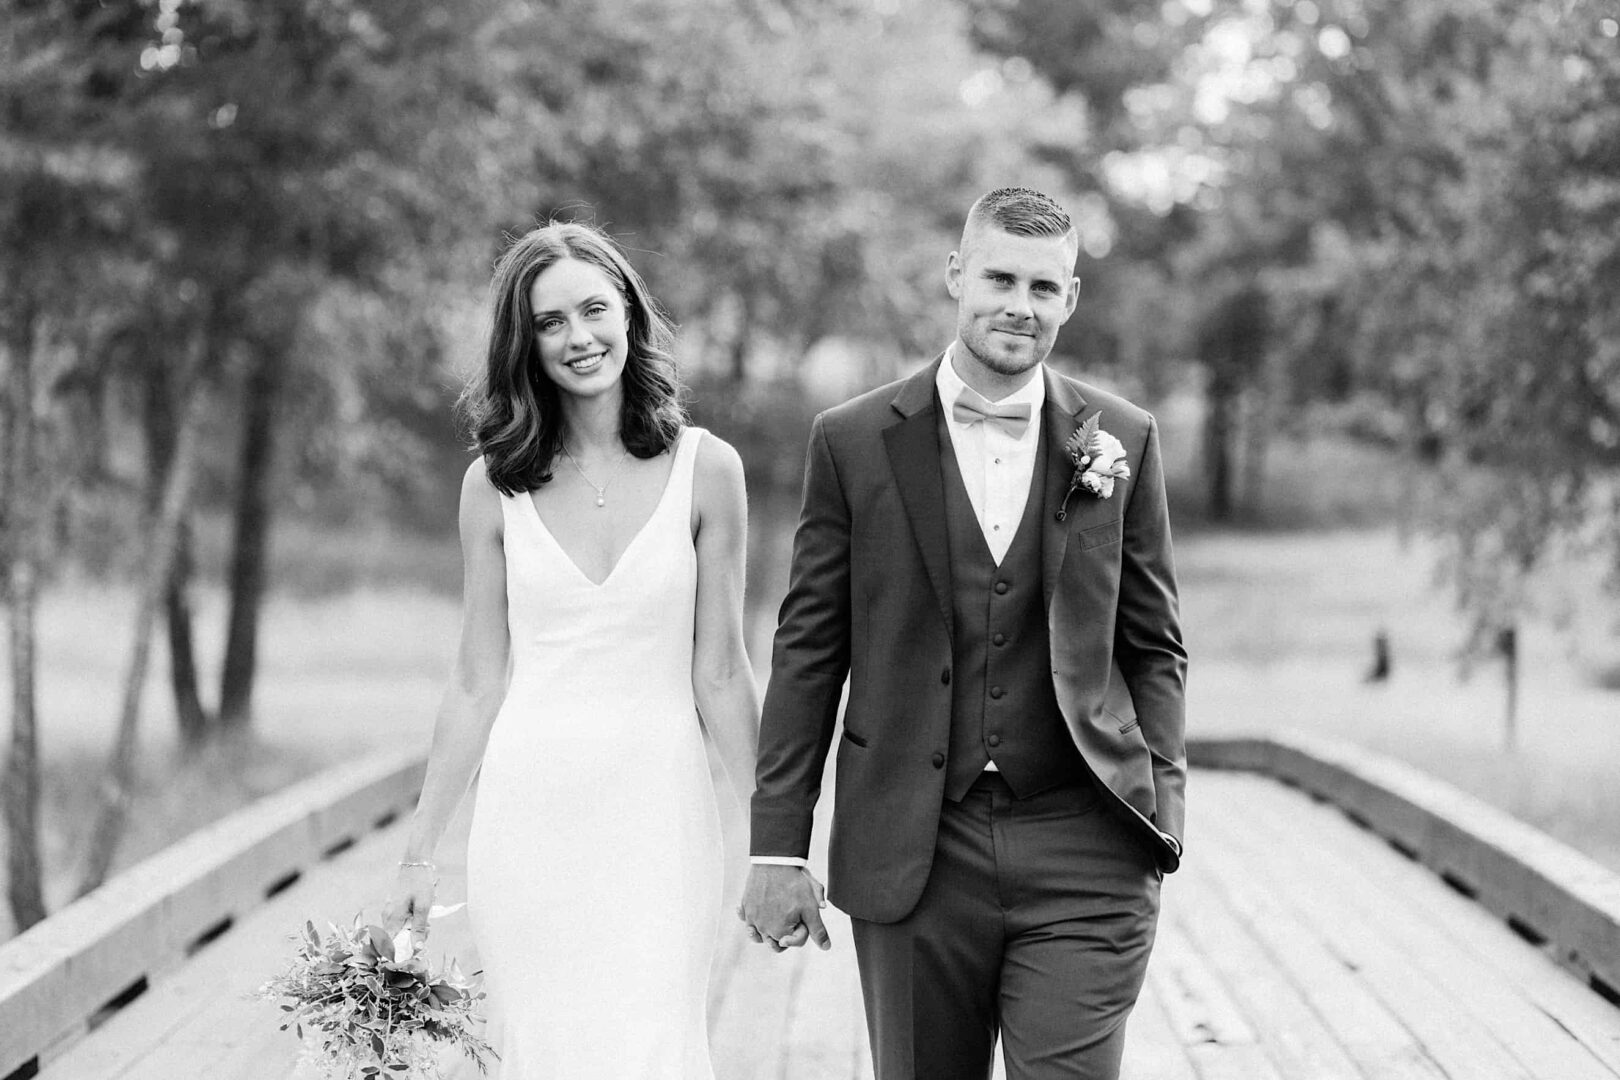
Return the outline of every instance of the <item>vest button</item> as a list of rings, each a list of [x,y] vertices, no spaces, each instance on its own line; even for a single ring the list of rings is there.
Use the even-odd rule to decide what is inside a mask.
[[[998,734],[992,734],[988,736],[987,742],[992,747],[1000,746],[1001,741]]]
[[[989,691],[990,698],[998,700],[1003,697],[1004,691],[999,685],[991,687]]]
[[[997,581],[994,586],[994,591],[999,595],[1003,595],[1007,593],[1009,589],[1008,583],[1004,581]]]
[[[943,767],[945,762],[945,754],[936,751],[932,756],[932,763],[935,768],[939,769]]]
[[[992,643],[997,647],[1005,645],[1007,638],[1003,633],[997,632],[992,636]]]
[[[947,666],[942,671],[940,678],[941,683],[945,685],[949,685],[952,677],[951,668]]]

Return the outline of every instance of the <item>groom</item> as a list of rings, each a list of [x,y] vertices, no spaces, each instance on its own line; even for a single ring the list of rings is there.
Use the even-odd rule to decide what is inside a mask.
[[[740,912],[752,935],[779,950],[811,939],[830,946],[818,912],[819,886],[804,868],[816,800],[846,675],[850,692],[839,742],[828,895],[851,918],[878,1080],[984,1080],[999,1033],[1010,1080],[1117,1077],[1125,1028],[1154,942],[1161,876],[1179,865],[1184,798],[1183,696],[1185,665],[1156,421],[1126,400],[1055,373],[1042,363],[1077,303],[1077,234],[1063,208],[1041,193],[1015,188],[992,191],[974,203],[945,277],[957,307],[956,337],[942,357],[914,376],[868,393],[817,417],[811,433],[802,509],[765,702],[752,819],[753,865]]]

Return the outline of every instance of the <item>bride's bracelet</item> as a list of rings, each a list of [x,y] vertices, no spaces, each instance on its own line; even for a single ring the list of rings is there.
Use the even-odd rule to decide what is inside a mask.
[[[432,870],[436,870],[436,866],[432,861],[424,860],[401,860],[398,864],[400,868],[420,867]]]

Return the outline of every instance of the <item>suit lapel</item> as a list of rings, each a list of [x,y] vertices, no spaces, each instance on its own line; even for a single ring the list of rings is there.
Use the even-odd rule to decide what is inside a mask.
[[[882,432],[896,486],[926,573],[934,591],[948,632],[953,635],[952,594],[944,486],[937,429],[935,380],[940,360],[904,382],[892,405],[900,418]]]
[[[1086,406],[1085,400],[1071,382],[1043,367],[1046,384],[1046,399],[1042,414],[1043,437],[1046,441],[1048,458],[1042,516],[1043,535],[1042,540],[1043,599],[1048,611],[1066,551],[1072,521],[1057,521],[1057,514],[1067,494],[1074,467],[1064,445],[1078,424]]]

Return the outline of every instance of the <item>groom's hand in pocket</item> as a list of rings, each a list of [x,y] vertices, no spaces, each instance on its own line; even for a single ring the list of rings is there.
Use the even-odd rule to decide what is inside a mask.
[[[820,915],[825,895],[824,888],[807,869],[795,866],[758,864],[751,867],[738,915],[747,927],[752,941],[766,943],[777,953],[813,940],[824,951],[831,948],[830,938]]]

